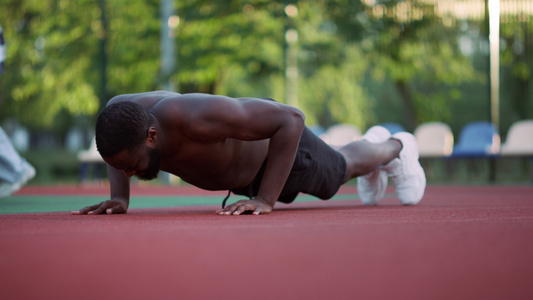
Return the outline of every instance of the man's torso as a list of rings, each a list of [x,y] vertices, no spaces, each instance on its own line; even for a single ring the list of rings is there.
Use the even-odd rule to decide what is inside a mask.
[[[269,140],[246,141],[229,138],[221,140],[203,140],[201,136],[195,136],[189,137],[184,134],[184,127],[191,126],[201,126],[201,124],[185,124],[171,114],[166,113],[165,107],[156,105],[168,98],[178,99],[187,101],[199,97],[198,95],[181,95],[176,93],[162,92],[153,92],[141,94],[124,95],[126,101],[132,101],[140,104],[157,118],[164,132],[166,141],[164,149],[160,149],[161,157],[160,169],[180,177],[183,180],[200,188],[211,190],[224,190],[242,187],[248,184],[253,180],[267,156]]]
[[[161,170],[165,171],[180,177],[183,180],[200,188],[211,190],[217,190],[237,188],[244,186],[251,182],[255,177],[266,157],[268,145],[268,140],[254,141],[242,141],[234,139],[228,139],[218,142],[200,142],[182,138],[182,144],[177,148],[171,148],[162,155],[161,160]]]

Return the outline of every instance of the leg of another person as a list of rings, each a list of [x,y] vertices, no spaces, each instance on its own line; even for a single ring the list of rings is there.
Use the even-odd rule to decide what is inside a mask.
[[[29,180],[35,176],[35,169],[26,160],[22,158],[14,148],[6,133],[0,127],[0,197],[5,197],[15,192]]]

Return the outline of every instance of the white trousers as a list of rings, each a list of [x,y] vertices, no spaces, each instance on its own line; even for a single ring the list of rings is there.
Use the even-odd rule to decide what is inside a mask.
[[[22,177],[24,173],[28,166],[28,164],[24,158],[22,158],[14,148],[9,138],[0,126],[0,182],[17,183]]]

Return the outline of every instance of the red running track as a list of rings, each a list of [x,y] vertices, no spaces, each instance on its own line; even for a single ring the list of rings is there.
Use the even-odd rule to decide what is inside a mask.
[[[212,212],[218,207],[192,207],[131,210],[127,215],[93,216],[73,216],[66,212],[30,214],[0,215],[0,291],[2,299],[366,299],[533,299],[533,187],[428,187],[425,198],[419,205],[410,207],[399,206],[396,199],[385,199],[379,207],[363,207],[358,200],[304,202],[277,206],[272,215],[218,216]]]

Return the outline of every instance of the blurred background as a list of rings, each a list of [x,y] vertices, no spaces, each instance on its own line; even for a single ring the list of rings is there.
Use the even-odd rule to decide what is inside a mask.
[[[413,133],[422,125],[429,123],[445,124],[457,145],[465,127],[472,122],[486,122],[492,125],[497,135],[493,143],[506,142],[511,126],[520,121],[533,119],[533,90],[531,86],[533,65],[533,0],[302,0],[298,1],[234,0],[148,0],[138,1],[116,0],[1,0],[0,5],[0,20],[5,40],[6,50],[0,82],[0,124],[22,156],[36,167],[37,175],[32,184],[76,183],[106,176],[96,163],[85,167],[78,154],[91,146],[96,115],[114,95],[164,89],[183,93],[198,92],[228,95],[234,97],[268,97],[299,107],[307,115],[307,124],[319,134],[336,125],[350,125],[362,132],[374,124],[393,124]],[[531,182],[533,153],[502,157],[494,149],[483,155],[429,155],[423,160],[430,183],[495,182],[506,183]],[[533,139],[533,131],[528,130],[529,139]]]

